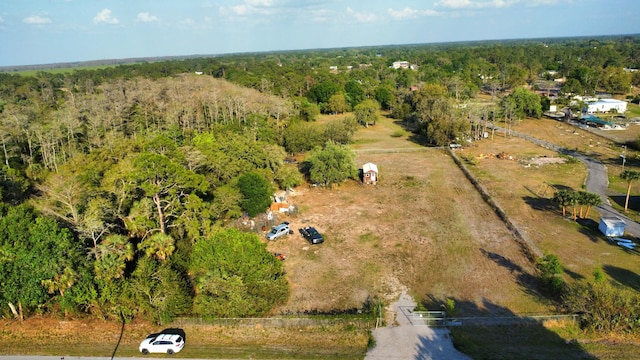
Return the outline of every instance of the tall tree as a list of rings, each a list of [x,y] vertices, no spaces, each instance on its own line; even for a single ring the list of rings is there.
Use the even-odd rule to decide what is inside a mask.
[[[238,180],[238,187],[243,197],[241,204],[243,209],[246,211],[249,216],[253,217],[266,211],[271,203],[271,197],[273,193],[273,189],[271,185],[264,177],[257,173],[253,172],[249,172],[241,176]]]
[[[448,91],[444,86],[437,84],[425,84],[418,93],[414,95],[414,106],[420,129],[426,136],[431,144],[444,146],[457,139],[466,137],[470,129],[469,122],[458,117],[454,105],[448,95]]]
[[[354,108],[364,100],[365,100],[366,96],[365,90],[363,86],[359,82],[355,80],[348,80],[344,87],[346,100],[351,108]]]
[[[370,125],[375,125],[380,115],[380,106],[374,99],[368,99],[363,101],[359,104],[355,106],[354,111],[354,115],[357,122],[367,127]]]
[[[198,191],[203,192],[208,191],[209,185],[203,176],[193,173],[164,155],[146,152],[139,155],[133,160],[134,171],[131,175],[131,178],[136,181],[147,198],[151,199],[156,209],[156,219],[159,227],[159,231],[166,234],[168,225],[172,218],[177,216],[176,212],[181,208],[181,200],[189,193]]]
[[[331,96],[326,104],[325,103],[324,109],[325,113],[329,113],[340,114],[349,111],[350,107],[343,93],[338,93]]]
[[[519,119],[529,116],[533,117],[540,118],[542,114],[542,108],[540,96],[524,88],[520,87],[514,90],[510,95],[503,99],[503,102],[510,100],[513,104],[513,111],[515,112],[515,116]]]
[[[310,153],[306,161],[309,169],[309,177],[312,182],[327,185],[337,184],[350,178],[355,178],[357,175],[357,169],[355,163],[355,154],[346,146],[334,144],[329,142],[322,148],[316,148]]]

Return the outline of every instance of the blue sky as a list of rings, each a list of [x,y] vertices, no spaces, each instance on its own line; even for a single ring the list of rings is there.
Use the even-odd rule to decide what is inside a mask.
[[[551,37],[632,34],[640,33],[640,1],[635,0],[303,0],[0,0],[0,66],[37,64],[137,57],[207,54],[400,44]]]

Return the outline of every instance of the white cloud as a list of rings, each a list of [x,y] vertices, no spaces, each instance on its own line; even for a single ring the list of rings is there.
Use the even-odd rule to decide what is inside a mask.
[[[23,19],[23,22],[27,24],[38,25],[50,24],[52,21],[48,16],[44,15],[33,15]]]
[[[100,12],[93,18],[93,22],[96,24],[109,24],[114,25],[119,23],[118,19],[112,16],[112,11],[106,8]]]
[[[440,7],[456,9],[470,9],[493,8],[500,8],[509,7],[522,1],[520,0],[456,0],[441,0],[437,2],[436,1],[435,6]]]
[[[321,10],[312,10],[310,13],[310,17],[313,22],[323,22],[328,21],[335,18],[335,12],[333,11],[328,10],[324,9],[319,9]]]
[[[155,15],[151,15],[147,12],[141,12],[143,13],[138,13],[136,19],[137,22],[155,22],[159,20]]]
[[[240,16],[246,16],[254,14],[265,15],[271,15],[274,13],[272,0],[245,0],[242,4],[234,6],[226,7],[221,7],[221,11],[222,13]]]
[[[530,6],[549,5],[554,5],[559,4],[563,2],[571,3],[573,1],[569,0],[531,0]]]
[[[4,21],[4,20],[0,15],[0,23],[3,23]]]
[[[349,7],[347,9],[348,16],[349,15],[353,17],[358,21],[361,22],[372,22],[377,20],[378,16],[372,13],[368,13],[360,12],[355,11]]]
[[[387,11],[390,16],[397,20],[405,19],[410,18],[416,18],[420,16],[438,16],[442,14],[438,11],[432,10],[421,10],[413,9],[406,7],[401,10],[397,10],[389,8]]]
[[[246,0],[245,2],[249,5],[255,7],[270,7],[273,5],[273,1],[271,0]]]

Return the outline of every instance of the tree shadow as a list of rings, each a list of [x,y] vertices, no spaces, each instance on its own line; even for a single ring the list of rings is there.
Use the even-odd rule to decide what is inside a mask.
[[[561,184],[549,184],[545,183],[547,188],[533,189],[525,186],[525,188],[535,196],[524,196],[523,199],[532,209],[540,211],[557,211],[561,210],[559,206],[552,199],[553,195],[556,190],[560,190],[575,191],[572,187]],[[544,194],[540,194],[541,191]]]
[[[640,290],[640,275],[632,271],[618,267],[609,265],[603,266],[603,271],[610,277],[618,283],[624,286],[629,287],[636,290]]]
[[[528,272],[516,263],[495,252],[491,252],[481,248],[480,250],[483,255],[497,264],[502,267],[508,269],[511,273],[515,275],[516,283],[521,287],[522,291],[544,302],[549,301],[538,289],[539,280],[535,275]]]
[[[628,207],[628,211],[633,211],[637,212],[640,211],[640,196],[630,196],[629,199]],[[608,197],[611,201],[615,203],[622,208],[624,208],[626,199],[626,195],[612,195]]]
[[[575,221],[580,225],[578,231],[589,238],[592,242],[596,243],[600,241],[604,240],[604,236],[598,229],[598,224],[595,220],[588,218],[580,218]]]
[[[566,274],[574,280],[583,280],[584,278],[585,277],[568,269],[564,268],[563,271]]]
[[[483,299],[480,305],[474,302],[457,299],[453,299],[456,305],[456,309],[460,309],[460,316],[447,318],[457,326],[433,329],[441,336],[435,336],[431,333],[417,328],[418,340],[414,359],[418,360],[435,359],[445,359],[451,356],[450,350],[440,342],[439,338],[450,336],[455,348],[459,351],[475,359],[597,359],[584,349],[580,343],[572,339],[565,339],[545,326],[545,322],[537,317],[531,317],[513,313],[510,309]],[[499,257],[495,259],[506,266],[511,266],[510,262]],[[467,310],[461,309],[469,309],[470,313],[483,315],[479,317],[467,316]],[[442,310],[443,305],[435,307],[438,310]],[[436,300],[433,296],[430,300]]]
[[[562,184],[551,184],[555,189],[560,190],[575,191],[575,189],[573,187]]]
[[[543,212],[551,211],[556,212],[560,211],[559,206],[549,199],[541,197],[535,196],[524,196],[523,198],[524,202],[528,205],[533,209],[539,211],[545,211]]]
[[[414,143],[426,147],[430,147],[434,145],[429,142],[429,139],[424,135],[417,131],[416,126],[412,124],[408,121],[399,119],[397,119],[392,122],[407,131],[411,133],[410,134],[407,139]]]

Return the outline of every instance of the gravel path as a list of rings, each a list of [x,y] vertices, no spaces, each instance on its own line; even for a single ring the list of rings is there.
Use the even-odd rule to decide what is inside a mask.
[[[448,330],[444,328],[431,328],[427,326],[414,326],[410,320],[410,315],[416,305],[409,295],[403,292],[399,299],[392,305],[392,309],[395,314],[395,323],[374,330],[373,335],[376,341],[376,346],[367,353],[365,360],[415,359],[420,360],[467,360],[471,358],[456,350],[453,346]]]

